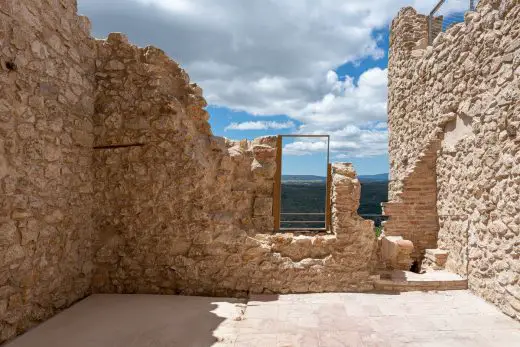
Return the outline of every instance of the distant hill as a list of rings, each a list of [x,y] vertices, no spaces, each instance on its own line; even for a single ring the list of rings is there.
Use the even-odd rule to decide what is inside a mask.
[[[387,173],[382,173],[384,174],[368,175],[362,175],[358,176],[359,180],[362,182],[384,182],[389,180],[389,174]]]
[[[324,182],[326,181],[326,177],[311,175],[282,175],[282,181],[285,182]]]
[[[325,187],[326,177],[311,175],[282,175],[282,212],[286,213],[299,212],[324,212],[326,191]],[[373,175],[360,175],[361,189],[360,205],[358,211],[359,214],[371,219],[376,220],[376,224],[380,224],[380,218],[372,215],[381,215],[381,202],[388,201],[388,173]],[[284,216],[284,220],[305,220],[308,216],[289,216]],[[296,224],[293,225],[285,223],[283,227],[321,227],[313,224],[306,225]],[[321,220],[322,216],[313,216],[315,220]]]
[[[282,181],[285,182],[289,181],[292,182],[300,182],[304,181],[311,182],[326,182],[326,177],[311,175],[282,175]],[[365,182],[383,182],[388,181],[389,173],[381,173],[383,174],[369,175],[362,175],[358,176],[359,180],[364,183]]]

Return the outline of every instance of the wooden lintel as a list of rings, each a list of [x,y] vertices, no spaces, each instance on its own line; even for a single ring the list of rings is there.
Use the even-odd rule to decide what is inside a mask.
[[[282,167],[281,169],[282,161],[282,136],[278,135],[277,139],[276,148],[276,171],[274,180],[273,195],[273,209],[274,225],[273,227],[275,231],[280,231],[281,203],[281,177]]]

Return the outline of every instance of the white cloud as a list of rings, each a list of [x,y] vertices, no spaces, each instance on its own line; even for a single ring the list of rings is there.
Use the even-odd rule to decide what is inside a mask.
[[[225,131],[230,130],[258,130],[279,129],[287,129],[294,128],[295,126],[294,122],[290,121],[285,122],[265,121],[251,121],[247,122],[238,123],[234,122],[225,127]]]
[[[80,13],[88,15],[92,19],[94,35],[102,37],[115,30],[127,33],[131,41],[143,46],[150,44],[160,47],[179,63],[202,88],[209,103],[261,116],[270,115],[286,115],[303,123],[302,132],[328,132],[343,131],[349,126],[364,128],[366,124],[375,124],[386,121],[386,93],[387,71],[383,69],[369,69],[356,81],[348,77],[341,81],[333,70],[348,62],[356,63],[365,58],[380,59],[384,53],[373,30],[386,27],[401,7],[412,5],[424,13],[432,9],[437,0],[176,0],[79,0]],[[377,136],[369,136],[368,144],[379,146]],[[370,155],[371,150],[359,149],[359,153]]]
[[[315,153],[326,153],[327,149],[327,141],[320,139],[306,139],[302,138],[301,140],[290,143],[284,146],[283,150],[283,154],[300,156],[305,155],[309,155]]]
[[[334,87],[320,100],[308,104],[301,110],[289,115],[305,123],[301,130],[305,132],[318,128],[323,130],[332,131],[343,128],[349,125],[361,125],[377,121],[383,122],[386,121],[387,86],[387,69],[374,68],[365,71],[360,77],[357,85],[350,77],[341,82],[335,72],[330,72],[328,78],[330,82],[334,78]]]
[[[344,128],[329,132],[330,136],[330,151],[333,158],[340,159],[368,156],[382,155],[387,153],[388,134],[386,129],[377,129],[373,130],[360,128],[352,125],[347,125]],[[326,153],[327,146],[326,141],[303,138],[284,146],[283,153],[287,155],[308,155],[316,153]],[[321,134],[320,130],[305,134],[315,135]]]

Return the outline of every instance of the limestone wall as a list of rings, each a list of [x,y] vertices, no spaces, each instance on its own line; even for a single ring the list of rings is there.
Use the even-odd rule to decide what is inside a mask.
[[[237,142],[211,136],[205,104],[200,88],[189,83],[188,75],[158,49],[149,47],[141,49],[129,44],[123,35],[112,34],[107,41],[99,41],[95,127],[97,146],[140,145],[120,148],[99,148],[95,152],[96,192],[97,203],[95,217],[99,230],[95,252],[97,265],[94,288],[106,292],[218,293],[222,290],[248,290],[248,284],[240,284],[257,263],[241,266],[242,257],[248,257],[247,250],[255,245],[249,239],[255,228],[267,230],[273,224],[271,211],[275,153],[273,138],[260,139],[252,143],[247,141]]]
[[[129,44],[124,36],[112,33],[106,41],[98,41],[96,114],[95,119],[96,147],[94,170],[96,174],[96,222],[99,232],[95,245],[96,272],[93,283],[94,290],[103,292],[176,293],[216,295],[233,295],[251,292],[297,292],[370,289],[375,239],[372,223],[364,221],[355,214],[359,200],[359,183],[352,168],[341,169],[350,176],[338,181],[335,201],[340,202],[343,194],[353,201],[336,205],[336,226],[344,235],[300,236],[289,234],[273,234],[272,197],[275,170],[276,138],[262,138],[252,141],[234,141],[211,136],[201,90],[190,83],[187,74],[157,48],[141,49]],[[339,186],[350,183],[348,188]]]
[[[391,172],[398,182],[393,185],[393,199],[398,201],[406,185],[406,177],[413,175],[414,168],[427,151],[432,138],[437,137],[442,140],[436,153],[437,207],[439,218],[438,247],[449,251],[447,269],[468,277],[470,289],[498,306],[508,315],[520,319],[520,226],[518,196],[520,189],[520,102],[520,4],[515,0],[492,1],[481,0],[476,12],[467,12],[464,23],[458,24],[438,36],[430,47],[425,47],[420,35],[410,34],[407,30],[425,31],[415,23],[421,23],[425,20],[412,9],[404,9],[393,22],[392,37],[411,38],[408,45],[399,45],[396,39],[391,50],[389,105]]]
[[[428,90],[426,85],[418,82],[419,78],[421,82],[426,78],[416,68],[423,49],[427,46],[428,24],[427,17],[423,15],[418,15],[414,9],[409,7],[401,10],[399,14],[392,23],[390,34],[390,41],[388,71],[388,124],[390,136],[389,141],[390,176],[389,189],[389,201],[397,200],[403,188],[402,182],[413,170],[414,165],[423,149],[423,145],[427,142],[435,128],[434,119],[432,112],[433,102],[432,90]],[[423,105],[414,101],[414,96],[421,94],[425,96]],[[415,138],[410,138],[407,134],[413,134]],[[413,70],[409,66],[414,66]]]
[[[189,81],[188,75],[159,49],[153,47],[139,48],[129,43],[124,35],[113,33],[105,41],[90,38],[88,19],[77,16],[75,0],[21,1],[7,0],[0,4],[0,202],[0,344],[92,292],[242,295],[249,293],[345,291],[363,291],[372,289],[377,244],[372,222],[363,220],[356,213],[359,204],[360,184],[351,165],[339,164],[333,167],[332,198],[333,229],[329,234],[278,234],[273,232],[273,186],[276,169],[276,137],[265,137],[250,141],[235,141],[212,136],[201,88]]]
[[[93,98],[94,45],[89,36],[89,21],[76,15],[76,1],[66,0],[45,2],[33,0],[20,1],[8,0],[0,3],[0,343],[85,296],[89,289],[92,269],[91,238],[93,232],[92,211],[92,173],[91,169],[93,134],[92,117],[94,109]]]

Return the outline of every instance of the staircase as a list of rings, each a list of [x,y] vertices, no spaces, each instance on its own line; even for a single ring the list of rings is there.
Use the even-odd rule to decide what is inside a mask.
[[[421,265],[421,270],[427,271],[444,270],[445,266],[448,256],[448,251],[440,249],[426,249],[424,258]]]
[[[444,270],[433,271],[419,274],[408,271],[394,270],[392,271],[384,272],[380,274],[380,279],[375,281],[375,289],[381,291],[399,292],[418,291],[435,291],[458,290],[468,289],[467,280],[456,274],[454,274]]]
[[[381,272],[380,277],[375,284],[375,290],[398,292],[413,291],[433,291],[456,290],[468,289],[468,280],[456,274],[449,272],[444,269],[448,255],[447,251],[440,249],[426,249],[425,255],[421,265],[421,273],[416,273],[409,271],[397,270],[385,271]]]

